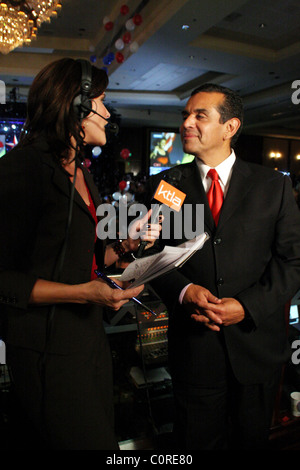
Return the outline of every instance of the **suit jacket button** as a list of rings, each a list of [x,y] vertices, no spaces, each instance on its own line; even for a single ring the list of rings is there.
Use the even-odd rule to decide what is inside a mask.
[[[217,281],[217,285],[220,286],[224,284],[224,279],[223,278],[219,278]]]
[[[213,243],[215,244],[213,245],[217,245],[221,243],[222,239],[220,238],[216,238]]]

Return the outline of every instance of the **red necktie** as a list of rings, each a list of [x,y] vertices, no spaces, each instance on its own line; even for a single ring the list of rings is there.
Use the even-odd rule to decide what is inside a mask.
[[[218,224],[219,217],[221,209],[223,202],[223,193],[222,189],[218,180],[219,176],[216,170],[212,169],[210,170],[209,170],[207,174],[212,180],[211,186],[207,194],[207,196],[210,208],[216,225]]]

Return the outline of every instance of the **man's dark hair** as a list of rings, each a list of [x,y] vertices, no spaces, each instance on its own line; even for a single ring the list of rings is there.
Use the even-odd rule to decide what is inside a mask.
[[[232,147],[236,142],[242,130],[243,122],[243,116],[244,112],[242,99],[236,92],[228,88],[224,87],[220,85],[209,83],[207,83],[195,89],[191,94],[191,96],[201,92],[211,93],[214,92],[223,94],[225,98],[222,104],[218,105],[217,110],[220,115],[220,121],[223,125],[227,121],[232,118],[237,118],[240,120],[241,124],[236,134],[232,138],[231,143]]]

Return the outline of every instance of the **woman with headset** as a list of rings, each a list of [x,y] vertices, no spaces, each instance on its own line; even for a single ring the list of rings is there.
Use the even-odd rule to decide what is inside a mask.
[[[39,72],[29,91],[27,107],[27,119],[19,144],[0,160],[0,307],[4,320],[2,336],[6,345],[6,360],[11,373],[13,393],[24,415],[42,437],[44,449],[79,450],[117,449],[118,445],[114,434],[112,371],[110,352],[102,321],[102,310],[104,306],[117,310],[125,303],[142,291],[143,287],[124,290],[113,289],[95,275],[94,270],[111,264],[126,252],[136,250],[139,242],[132,237],[107,247],[94,233],[97,224],[96,209],[100,203],[98,191],[89,172],[80,163],[86,144],[102,145],[106,143],[105,126],[110,115],[103,102],[108,81],[106,73],[83,61],[63,59],[49,64]],[[150,214],[136,224],[135,230],[143,233],[144,239],[151,242],[159,235],[159,225],[145,225]],[[36,448],[37,442],[31,442],[32,449]],[[98,113],[87,111],[84,106]]]

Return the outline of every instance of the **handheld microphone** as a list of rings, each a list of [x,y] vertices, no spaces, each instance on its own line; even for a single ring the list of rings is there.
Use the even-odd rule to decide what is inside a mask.
[[[165,175],[157,187],[152,199],[156,201],[156,204],[154,208],[151,216],[151,220],[155,222],[159,214],[162,210],[165,205],[177,211],[179,211],[184,201],[186,194],[177,189],[177,186],[181,178],[181,172],[179,169],[175,169]],[[140,258],[148,243],[147,241],[141,241],[135,257]],[[161,203],[159,205],[157,201]]]
[[[82,109],[83,108],[87,111],[91,112],[99,116],[106,121],[107,121],[107,123],[105,127],[114,135],[117,135],[119,131],[119,127],[116,123],[112,123],[107,119],[91,108],[86,106],[83,102],[81,105]]]

